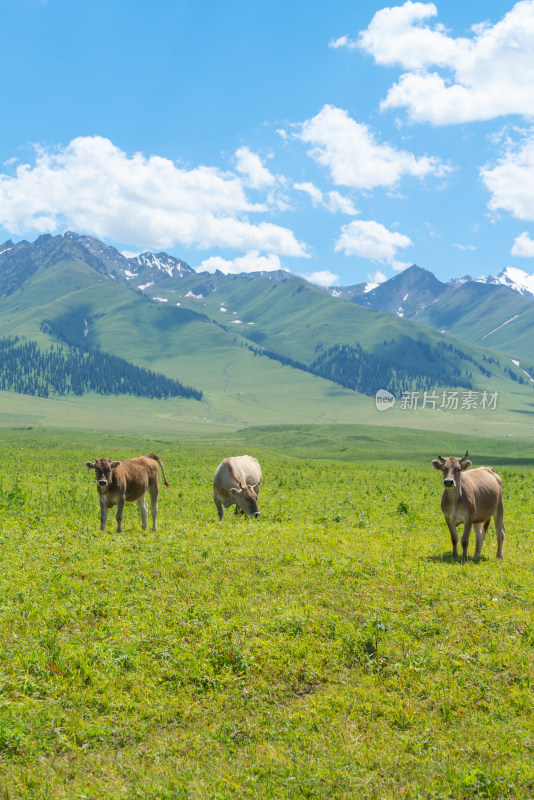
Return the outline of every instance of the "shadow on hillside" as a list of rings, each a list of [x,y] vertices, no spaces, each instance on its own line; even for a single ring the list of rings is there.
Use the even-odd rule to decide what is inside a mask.
[[[457,558],[452,557],[452,552],[448,551],[441,554],[436,554],[423,557],[423,560],[434,563],[457,564],[461,564],[461,555]],[[468,557],[468,562],[477,565],[490,561],[483,553],[476,561],[470,554]]]

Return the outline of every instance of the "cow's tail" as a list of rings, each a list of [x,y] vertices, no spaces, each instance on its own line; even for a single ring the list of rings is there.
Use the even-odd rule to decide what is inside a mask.
[[[165,486],[169,488],[171,487],[171,484],[169,484],[166,478],[163,462],[161,460],[157,455],[153,454],[149,454],[148,457],[153,459],[159,464],[162,473]]]

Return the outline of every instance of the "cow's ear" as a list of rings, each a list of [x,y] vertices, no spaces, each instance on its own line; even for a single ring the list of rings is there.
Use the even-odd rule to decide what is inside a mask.
[[[95,469],[96,465],[96,464],[89,461],[85,463],[86,467],[90,469]]]
[[[229,489],[229,493],[234,496],[240,494],[242,490],[241,489],[237,489],[234,487],[233,487]]]
[[[121,461],[114,461],[110,463],[110,468],[113,469],[117,467],[121,464]]]
[[[470,466],[471,468],[472,462],[469,460],[468,460],[464,462],[461,462],[461,469],[464,470],[469,468]]]
[[[441,462],[437,460],[434,460],[431,462],[433,467],[438,470],[441,470],[443,465],[442,464]]]

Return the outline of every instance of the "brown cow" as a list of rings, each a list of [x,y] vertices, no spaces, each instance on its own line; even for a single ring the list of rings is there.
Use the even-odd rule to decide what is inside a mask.
[[[223,504],[226,509],[232,505],[236,506],[234,513],[241,512],[253,518],[261,515],[257,505],[259,489],[262,478],[260,463],[253,457],[244,455],[239,457],[225,458],[218,467],[215,473],[213,481],[213,496],[220,521],[223,517]]]
[[[101,513],[101,523],[100,530],[104,532],[109,508],[117,504],[117,532],[121,532],[121,525],[124,503],[137,501],[140,511],[143,529],[147,528],[148,506],[145,494],[148,490],[151,500],[151,512],[154,532],[156,528],[159,488],[158,477],[158,463],[161,469],[165,486],[169,487],[164,470],[163,463],[157,455],[151,454],[147,456],[118,461],[114,461],[107,458],[100,458],[93,462],[86,462],[87,468],[95,470]]]
[[[461,459],[452,456],[445,459],[438,455],[438,460],[432,460],[433,468],[443,471],[444,479],[444,490],[441,501],[441,507],[451,534],[453,557],[457,557],[458,534],[455,529],[463,522],[463,532],[461,540],[462,550],[462,563],[467,562],[467,554],[471,526],[474,526],[476,541],[474,559],[480,556],[482,545],[492,517],[494,517],[497,540],[497,558],[503,558],[503,546],[505,530],[503,515],[502,484],[500,476],[490,467],[481,467],[465,472],[473,463],[467,459],[468,451]]]

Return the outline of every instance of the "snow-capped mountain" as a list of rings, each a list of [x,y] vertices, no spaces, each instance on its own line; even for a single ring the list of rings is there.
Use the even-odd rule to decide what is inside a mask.
[[[507,286],[523,295],[529,295],[534,296],[534,275],[515,267],[508,266],[496,277],[491,276],[487,278],[486,282],[490,284],[501,284]]]
[[[154,272],[156,276],[158,271],[164,277],[170,277],[181,278],[194,272],[194,271],[186,262],[162,252],[156,254],[148,251],[138,255],[127,259],[131,267],[125,271],[126,277],[130,280],[136,277],[141,273],[145,274],[147,270]]]

